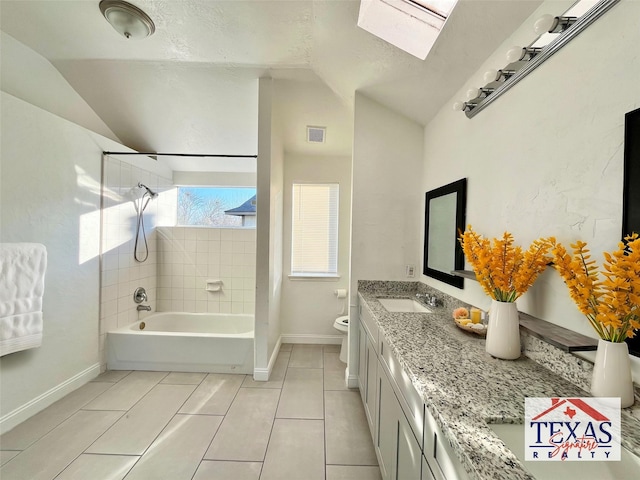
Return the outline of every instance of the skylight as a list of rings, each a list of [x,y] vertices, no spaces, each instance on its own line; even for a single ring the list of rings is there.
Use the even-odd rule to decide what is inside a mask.
[[[424,60],[434,44],[457,0],[361,0],[358,22],[359,27],[416,57]]]

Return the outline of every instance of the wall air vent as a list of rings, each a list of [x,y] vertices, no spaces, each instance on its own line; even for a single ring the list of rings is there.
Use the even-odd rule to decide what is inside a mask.
[[[326,127],[307,126],[307,142],[312,143],[325,143],[326,133]]]

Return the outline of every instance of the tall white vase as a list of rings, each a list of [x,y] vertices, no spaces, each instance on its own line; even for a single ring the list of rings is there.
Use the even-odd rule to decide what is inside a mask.
[[[617,343],[599,339],[591,386],[591,395],[598,397],[620,397],[621,401],[621,407],[628,407],[634,404],[634,396],[628,345],[624,342]]]
[[[521,354],[520,334],[519,325],[519,317],[516,304],[512,302],[501,302],[493,300],[490,308],[486,342],[486,351],[492,356],[497,358],[510,360],[519,358]]]

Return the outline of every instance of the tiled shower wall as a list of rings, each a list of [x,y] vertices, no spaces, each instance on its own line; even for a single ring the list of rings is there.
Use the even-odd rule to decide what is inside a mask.
[[[111,157],[105,157],[103,167],[102,254],[101,275],[100,348],[101,366],[106,366],[105,351],[106,332],[133,322],[139,318],[133,298],[133,291],[141,285],[147,292],[149,305],[155,310],[157,294],[157,225],[175,224],[176,206],[176,191],[172,184],[172,179],[157,174]],[[136,188],[139,181],[161,194],[150,202],[144,212],[144,222],[149,250],[148,259],[142,263],[135,261],[133,256],[137,217],[134,201],[138,202],[143,190]]]
[[[196,227],[162,227],[157,229],[158,269],[157,311],[167,311],[225,313],[244,313],[253,314],[255,310],[256,256],[256,230],[251,228],[224,229]],[[205,290],[207,280],[222,280],[222,289],[218,292],[210,292]]]

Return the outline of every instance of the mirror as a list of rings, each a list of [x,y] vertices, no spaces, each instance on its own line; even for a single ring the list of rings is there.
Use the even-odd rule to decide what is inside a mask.
[[[452,270],[462,270],[464,266],[464,256],[458,241],[458,231],[464,231],[465,227],[466,197],[466,178],[457,181],[430,191],[426,193],[425,214],[425,231],[423,269],[423,274],[459,288],[463,288],[464,278],[451,274]]]
[[[623,202],[623,228],[622,235],[623,237],[634,232],[640,233],[640,108],[625,114],[624,173]],[[626,340],[631,354],[640,357],[640,333],[636,333],[635,337]]]

